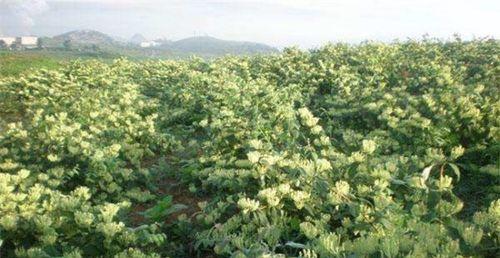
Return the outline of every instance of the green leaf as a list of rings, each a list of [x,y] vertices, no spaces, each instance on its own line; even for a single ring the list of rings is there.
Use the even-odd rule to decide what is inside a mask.
[[[450,163],[447,164],[450,166],[457,177],[457,181],[461,180],[460,179],[460,171],[459,167],[456,164]]]
[[[285,246],[288,246],[293,248],[304,249],[306,248],[306,245],[290,241],[286,243]]]
[[[183,204],[174,204],[173,206],[163,212],[164,216],[167,216],[180,211],[188,208],[188,206]]]
[[[433,167],[433,165],[431,165],[425,168],[424,169],[422,172],[422,176],[425,182],[425,180],[427,180]]]
[[[391,179],[391,181],[393,184],[400,185],[407,185],[407,182],[403,181],[404,180],[395,179]]]
[[[173,199],[171,195],[165,197],[154,206],[142,213],[141,214],[145,216],[147,218],[156,221],[161,220],[170,215],[181,210],[188,208],[188,206],[181,204],[173,204]]]

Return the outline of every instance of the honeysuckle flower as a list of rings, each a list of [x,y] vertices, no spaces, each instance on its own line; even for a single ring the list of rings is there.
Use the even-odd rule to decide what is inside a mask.
[[[242,213],[246,213],[258,210],[260,206],[260,205],[259,201],[254,200],[247,198],[243,198],[238,201],[238,207],[244,212]]]
[[[249,141],[249,146],[257,150],[258,150],[262,149],[263,145],[262,141],[254,139]]]
[[[301,209],[304,207],[305,203],[310,197],[310,193],[303,191],[292,191],[290,195],[295,204],[297,208],[297,209]]]
[[[16,163],[9,159],[6,160],[2,163],[0,163],[0,169],[5,170],[11,170],[15,169],[20,165]]]
[[[304,234],[307,238],[312,239],[316,237],[319,233],[319,231],[312,223],[308,222],[302,222],[300,225],[300,229]]]
[[[271,155],[264,155],[260,160],[261,164],[265,165],[270,166],[274,165],[279,159],[279,157]]]
[[[260,191],[259,191],[258,195],[259,197],[267,202],[269,206],[273,207],[278,205],[280,203],[280,199],[278,195],[277,190],[272,188],[268,188]]]
[[[202,127],[206,127],[208,125],[208,121],[209,120],[205,119],[201,121],[200,121],[199,125]]]
[[[280,184],[277,189],[278,189],[278,191],[282,194],[288,194],[291,190],[291,188],[289,184]]]
[[[319,135],[323,130],[321,126],[317,125],[311,128],[311,133],[315,135]]]
[[[376,143],[372,140],[363,140],[362,143],[362,149],[364,153],[371,154],[375,151],[376,147]]]
[[[257,151],[252,151],[247,154],[247,156],[249,161],[253,163],[258,163],[261,156],[261,154]]]
[[[60,157],[56,156],[58,155],[53,154],[49,154],[47,157],[48,160],[52,162],[56,162],[60,161]]]
[[[463,155],[465,150],[462,146],[456,146],[458,147],[454,147],[451,152],[451,158],[453,159],[457,159]]]
[[[325,159],[318,159],[315,161],[316,169],[318,172],[322,172],[333,169],[329,161]]]

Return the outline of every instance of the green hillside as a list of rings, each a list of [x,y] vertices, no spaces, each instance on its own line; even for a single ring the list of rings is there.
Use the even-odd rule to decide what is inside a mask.
[[[168,41],[162,40],[159,46],[148,48],[141,48],[139,45],[141,41],[146,39],[141,35],[134,35],[130,42],[123,42],[114,39],[110,36],[100,32],[91,30],[78,30],[51,37],[42,37],[43,47],[55,50],[68,50],[93,51],[100,50],[120,55],[136,58],[179,58],[188,57],[194,55],[211,58],[226,55],[249,55],[274,53],[279,52],[274,48],[261,43],[232,41],[218,39],[211,37],[194,37],[183,39],[176,41]]]
[[[158,48],[180,53],[187,54],[210,55],[216,56],[219,55],[225,55],[229,54],[236,55],[266,54],[279,52],[275,48],[262,44],[251,42],[228,41],[206,36],[204,37],[193,37],[171,42],[165,43]]]

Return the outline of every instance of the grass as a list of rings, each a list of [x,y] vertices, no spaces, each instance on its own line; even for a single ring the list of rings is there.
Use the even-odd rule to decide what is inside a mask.
[[[57,69],[74,60],[81,59],[98,59],[103,61],[107,61],[120,57],[118,55],[102,52],[92,52],[78,51],[70,50],[72,51],[54,50],[30,50],[16,51],[2,50],[0,53],[0,76],[15,76],[29,71],[35,69]]]
[[[32,69],[42,68],[47,69],[55,69],[61,66],[62,62],[58,58],[52,57],[48,55],[37,53],[28,52],[24,52],[2,51],[0,54],[0,76],[14,76],[23,73]]]

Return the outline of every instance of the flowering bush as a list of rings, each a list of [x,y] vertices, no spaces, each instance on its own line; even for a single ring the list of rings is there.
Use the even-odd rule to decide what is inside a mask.
[[[76,64],[64,70],[52,72],[42,71],[19,78],[7,78],[0,81],[0,95],[3,99],[0,105],[2,111],[0,143],[0,239],[8,255],[28,256],[33,257],[69,255],[73,257],[105,254],[110,255],[125,251],[128,247],[159,246],[165,237],[154,225],[136,229],[127,227],[119,218],[119,211],[128,208],[131,201],[142,201],[150,199],[151,195],[141,187],[148,172],[140,167],[141,160],[152,151],[158,138],[155,129],[154,101],[149,101],[140,93],[138,85],[131,84],[121,77],[129,63],[119,61],[111,66],[98,63]]]
[[[412,41],[390,44],[330,45],[307,52],[291,48],[278,55],[254,57],[227,57],[215,60],[155,61],[135,63],[120,60],[110,65],[98,63],[76,63],[60,71],[38,71],[20,78],[0,79],[0,131],[0,253],[21,256],[105,256],[128,257],[160,256],[285,257],[429,257],[492,256],[500,250],[499,154],[500,146],[499,42],[495,40],[457,41]],[[168,206],[150,209],[157,221],[134,228],[128,219],[127,206],[155,198],[147,189],[151,173],[143,160],[166,153],[166,164],[159,172],[172,176],[194,196],[201,200],[198,204],[188,202],[187,214],[165,219],[163,212]]]
[[[217,255],[241,257],[292,255],[307,257],[360,256],[429,256],[488,255],[498,251],[499,221],[492,210],[497,209],[498,190],[493,186],[498,180],[498,171],[482,175],[478,173],[498,166],[499,94],[493,70],[498,70],[498,42],[493,40],[467,42],[409,42],[394,44],[331,45],[310,52],[288,49],[281,55],[251,58],[226,58],[207,63],[196,60],[191,63],[148,63],[138,71],[150,71],[148,79],[141,81],[151,96],[159,96],[164,105],[164,129],[179,139],[187,149],[178,149],[182,168],[177,175],[199,191],[214,196],[195,220],[201,225],[197,236],[197,249],[212,248]],[[489,177],[488,196],[482,196],[480,201],[468,199],[464,192],[478,192],[467,182],[480,181]],[[470,218],[484,215],[493,224],[480,224]]]

